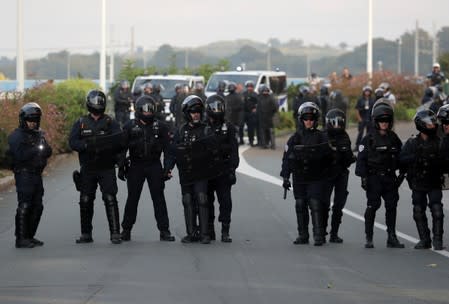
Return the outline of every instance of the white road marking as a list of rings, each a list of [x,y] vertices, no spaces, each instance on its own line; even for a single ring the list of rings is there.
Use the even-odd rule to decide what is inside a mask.
[[[238,169],[237,167],[237,172],[272,184],[282,187],[283,182],[281,179],[268,174],[257,169],[248,164],[248,163],[243,156],[244,152],[249,149],[248,145],[243,147],[239,147],[239,151],[240,161]],[[401,232],[397,230],[397,236],[410,242],[415,244],[419,242],[419,239]],[[364,222],[364,216],[356,213],[345,208],[343,211],[347,215]],[[445,250],[437,251],[430,249],[433,251],[445,257],[449,258],[449,252]],[[374,226],[384,231],[388,228],[383,224],[376,222]]]

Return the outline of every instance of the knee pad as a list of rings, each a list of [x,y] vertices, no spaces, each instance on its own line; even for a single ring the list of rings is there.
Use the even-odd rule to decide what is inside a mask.
[[[197,194],[198,202],[199,206],[207,206],[208,204],[208,200],[207,195],[208,194],[204,193],[201,192]]]
[[[418,205],[414,205],[413,208],[413,218],[415,221],[419,221],[423,219],[425,214],[423,209],[422,207]]]
[[[306,203],[304,199],[296,199],[295,208],[297,213],[306,212],[307,212],[307,207]]]
[[[444,217],[443,209],[441,204],[434,204],[436,205],[432,205],[431,209],[432,217],[435,219],[443,219]]]
[[[378,201],[370,201],[367,207],[368,208],[372,209],[373,211],[377,211],[380,207],[381,206],[381,202],[380,200]]]
[[[116,197],[113,195],[105,193],[102,197],[105,204],[105,205],[109,206],[116,205],[117,203]]]
[[[92,204],[92,203],[94,199],[91,197],[87,195],[82,195],[80,198],[80,203],[79,203],[81,207],[86,207]]]
[[[188,207],[192,206],[192,195],[189,193],[182,195],[182,202],[184,207]]]
[[[19,203],[17,209],[17,213],[24,214],[26,214],[30,212],[31,210],[31,204],[29,203]]]
[[[309,202],[310,209],[313,211],[317,212],[321,210],[322,209],[322,205],[320,200],[313,198],[311,198]]]

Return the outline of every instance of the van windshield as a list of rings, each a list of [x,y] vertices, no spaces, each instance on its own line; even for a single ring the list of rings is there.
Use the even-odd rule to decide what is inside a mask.
[[[139,80],[135,80],[137,81],[135,85],[134,90],[138,88],[142,88],[146,83],[150,82],[153,86],[157,84],[161,85],[161,91],[160,93],[164,99],[171,99],[175,94],[175,85],[178,84],[183,85],[181,86],[187,85],[188,87],[189,83],[187,80],[165,79],[143,79]]]
[[[233,82],[237,84],[242,84],[243,87],[246,81],[252,81],[255,85],[257,84],[258,76],[254,75],[248,75],[242,74],[238,74],[216,75],[212,75],[210,79],[207,84],[206,91],[211,92],[215,92],[217,91],[218,83],[221,81],[225,81],[226,83]]]

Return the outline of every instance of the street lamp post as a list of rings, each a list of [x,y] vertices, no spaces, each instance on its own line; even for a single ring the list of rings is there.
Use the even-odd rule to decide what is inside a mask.
[[[372,24],[373,26],[372,17],[373,5],[372,0],[368,0],[368,31],[367,52],[367,72],[370,83],[372,79],[372,55],[373,51],[372,36]]]
[[[402,43],[402,39],[400,38],[398,39],[397,40],[398,51],[397,58],[398,62],[397,63],[397,73],[400,74],[402,73],[401,64],[402,66],[402,49],[401,51]]]
[[[271,43],[268,43],[267,58],[267,70],[271,70],[272,69],[271,66],[272,66],[271,61]]]
[[[24,62],[23,39],[23,0],[17,0],[17,48],[16,53],[17,51],[16,60],[16,79],[17,83],[16,87],[16,91],[20,92],[24,92]]]
[[[106,0],[102,0],[101,19],[101,46],[100,61],[99,82],[100,87],[104,92],[106,89]]]

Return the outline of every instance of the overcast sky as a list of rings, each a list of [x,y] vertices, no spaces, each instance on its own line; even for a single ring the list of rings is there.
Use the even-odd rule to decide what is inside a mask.
[[[143,46],[147,49],[155,49],[162,44],[167,43],[176,46],[198,46],[214,41],[247,38],[265,42],[271,37],[279,38],[283,42],[292,39],[301,39],[307,44],[330,45],[335,46],[344,41],[352,47],[366,42],[367,30],[368,0],[269,0],[162,0],[158,1],[146,0],[107,0],[108,42],[112,36],[116,43],[123,45],[130,45],[131,27],[134,27],[136,46]],[[24,0],[24,37],[25,57],[34,57],[47,52],[65,49],[75,52],[87,52],[100,46],[101,20],[101,0]],[[449,25],[449,0],[373,0],[374,4],[373,35],[396,40],[404,31],[413,31],[417,19],[422,29],[432,32],[434,22],[437,28]],[[14,57],[16,50],[16,24],[17,2],[12,0],[1,0],[1,12],[0,25],[1,31],[0,56]]]

